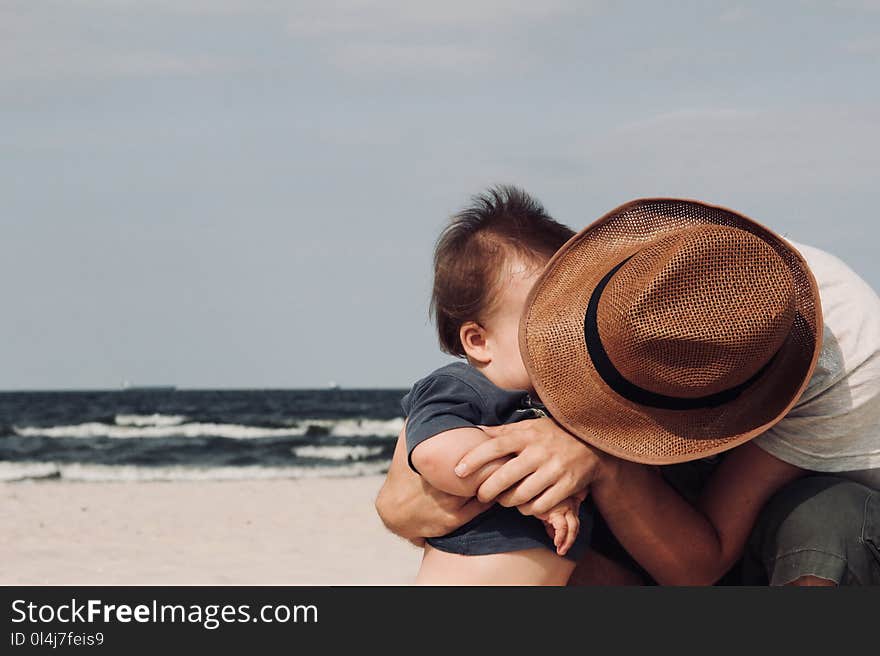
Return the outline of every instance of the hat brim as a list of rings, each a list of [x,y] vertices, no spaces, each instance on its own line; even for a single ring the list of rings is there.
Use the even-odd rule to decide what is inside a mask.
[[[791,244],[761,225],[736,212],[697,201],[657,198],[635,200],[616,208],[571,238],[550,260],[528,296],[519,329],[519,343],[523,360],[537,393],[556,421],[577,437],[606,452],[626,460],[656,465],[683,462],[726,451],[764,432],[788,413],[808,384],[821,350],[822,317],[817,284],[804,258]],[[792,329],[769,367],[735,399],[712,409],[672,410],[639,405],[615,393],[598,374],[588,353],[584,335],[584,314],[595,286],[615,266],[646,245],[671,232],[700,225],[722,225],[747,231],[768,243],[789,267],[795,287],[796,309]]]

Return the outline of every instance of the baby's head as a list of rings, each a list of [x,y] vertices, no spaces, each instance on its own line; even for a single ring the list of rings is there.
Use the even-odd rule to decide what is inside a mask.
[[[466,358],[495,384],[506,389],[533,390],[521,357],[518,345],[518,327],[528,294],[548,260],[574,233],[548,215],[540,203],[518,188],[502,186],[493,188],[473,199],[472,205],[455,215],[438,240],[434,256],[434,281],[431,306],[442,350],[453,355]]]

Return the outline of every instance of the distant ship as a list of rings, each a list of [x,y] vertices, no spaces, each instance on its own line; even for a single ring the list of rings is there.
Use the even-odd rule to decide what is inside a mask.
[[[330,381],[328,384],[326,389],[331,390],[337,390],[341,389],[339,384],[334,381]]]
[[[171,392],[176,390],[176,386],[170,385],[152,385],[140,386],[132,385],[127,381],[123,381],[120,387],[120,391],[129,392]]]

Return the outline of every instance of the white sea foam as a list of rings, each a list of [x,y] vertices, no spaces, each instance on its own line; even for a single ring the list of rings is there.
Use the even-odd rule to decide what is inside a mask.
[[[340,461],[351,460],[357,460],[381,453],[384,449],[380,446],[370,447],[362,445],[342,446],[323,446],[305,445],[307,446],[293,447],[291,450],[294,455],[301,457]]]
[[[121,439],[132,438],[158,438],[179,436],[186,437],[226,437],[236,439],[248,439],[270,437],[280,437],[305,435],[306,427],[270,428],[247,426],[233,424],[191,423],[169,426],[119,426],[96,422],[82,423],[84,424],[47,427],[14,427],[15,434],[22,436],[37,436],[55,438],[87,438],[104,437]]]
[[[58,466],[52,463],[32,462],[12,462],[0,461],[0,482],[7,482],[23,480],[30,480],[48,478],[59,474]]]
[[[0,482],[9,482],[57,478],[68,481],[109,482],[168,481],[204,481],[349,477],[383,474],[388,466],[388,461],[382,462],[356,463],[334,467],[265,467],[261,466],[215,467],[162,466],[154,467],[127,465],[105,465],[26,462],[0,462]]]
[[[397,437],[404,425],[404,418],[396,418],[389,420],[355,419],[338,420],[330,421],[325,423],[331,426],[331,434],[335,436],[347,437],[370,436]],[[308,419],[305,423],[311,423]]]
[[[172,426],[182,424],[187,418],[181,415],[164,415],[155,413],[150,415],[124,414],[116,415],[115,420],[116,425],[125,426]]]
[[[304,419],[294,426],[274,428],[233,424],[204,423],[200,422],[156,425],[122,425],[91,422],[81,424],[46,427],[12,427],[16,435],[23,436],[58,438],[89,438],[104,437],[121,439],[132,438],[195,437],[221,437],[233,439],[249,439],[279,437],[295,437],[305,435],[311,427],[325,431],[330,435],[342,437],[363,437],[367,436],[396,437],[404,425],[403,417],[389,420],[351,419],[334,420]]]

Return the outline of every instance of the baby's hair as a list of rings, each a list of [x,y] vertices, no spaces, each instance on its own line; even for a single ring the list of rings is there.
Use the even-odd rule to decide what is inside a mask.
[[[465,353],[459,337],[460,327],[467,321],[479,321],[490,311],[506,264],[515,255],[527,263],[542,267],[574,233],[570,228],[555,221],[538,201],[517,187],[498,185],[474,197],[470,205],[453,216],[437,241],[434,254],[434,279],[430,311],[436,323],[441,350],[462,358]]]

